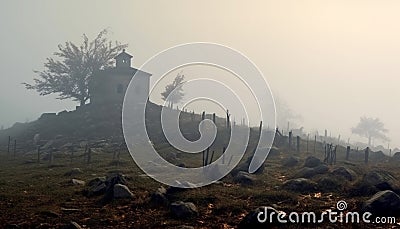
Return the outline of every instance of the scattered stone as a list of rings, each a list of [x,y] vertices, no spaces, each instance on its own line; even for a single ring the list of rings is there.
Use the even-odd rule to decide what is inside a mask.
[[[329,171],[329,169],[326,165],[322,164],[314,168],[311,168],[305,167],[299,170],[293,177],[296,178],[311,178],[317,175],[322,174],[323,174]]]
[[[173,194],[177,192],[185,190],[187,188],[194,188],[198,187],[194,184],[187,181],[183,181],[181,182],[177,180],[175,180],[174,183],[174,185],[167,188],[167,194]]]
[[[129,189],[127,186],[120,184],[115,184],[113,188],[113,192],[114,198],[118,199],[133,198],[134,195],[133,194]]]
[[[278,222],[277,218],[278,214],[286,214],[278,211],[274,208],[270,207],[259,207],[245,216],[238,226],[239,229],[256,228],[254,229],[262,228],[266,228],[266,227],[269,223],[270,225],[277,224]],[[260,219],[263,220],[265,216],[265,213],[267,213],[267,217],[271,215],[274,218],[270,219],[266,218],[266,222],[262,223],[258,220],[258,216],[260,215]]]
[[[194,229],[194,227],[193,226],[181,225],[173,228],[176,229]]]
[[[318,190],[320,190],[324,192],[337,192],[341,190],[342,189],[342,185],[341,182],[334,178],[330,177],[324,177],[320,179],[317,184],[318,186]]]
[[[106,182],[106,178],[104,177],[98,177],[88,182],[88,187],[86,191],[86,196],[88,196],[88,197],[100,195],[105,193],[107,187],[105,183]]]
[[[369,212],[373,214],[375,216],[400,216],[400,198],[397,194],[392,191],[388,190],[384,191],[382,191],[377,193],[371,198],[364,202],[363,209],[361,209],[365,212]]]
[[[80,185],[84,186],[85,185],[85,181],[80,180],[76,179],[72,179],[71,181],[73,185]]]
[[[396,180],[395,179],[389,172],[380,170],[373,170],[375,171],[371,171],[365,174],[363,178],[363,182],[376,186],[378,186],[387,183],[391,183]]]
[[[67,213],[72,213],[79,212],[82,210],[78,209],[66,208],[61,208],[61,211]]]
[[[256,180],[252,175],[246,172],[242,171],[240,171],[234,178],[234,182],[238,183],[242,185],[253,185]]]
[[[70,224],[69,224],[64,228],[67,229],[82,229],[82,227],[77,223],[73,221],[71,221]]]
[[[291,156],[287,158],[282,161],[282,165],[286,167],[293,167],[297,165],[298,165],[299,161],[299,159],[295,157]]]
[[[241,171],[247,172],[249,169],[250,164],[253,159],[253,157],[248,157],[246,161],[238,164],[231,172],[230,174],[234,177]],[[264,172],[265,168],[265,164],[263,162],[260,167],[253,173],[256,174],[262,174]],[[255,161],[259,161],[262,159],[255,158]]]
[[[341,167],[334,169],[331,174],[335,176],[341,177],[349,181],[353,181],[355,180],[357,176],[355,172],[352,170],[344,167]]]
[[[82,174],[82,170],[79,168],[74,168],[64,174],[66,176],[75,176],[81,174]]]
[[[313,156],[310,156],[306,158],[305,162],[304,167],[313,168],[318,166],[322,164],[321,160]]]
[[[400,161],[400,152],[396,152],[393,156],[392,159],[396,161]]]
[[[55,212],[50,210],[45,210],[47,211],[43,211],[42,210],[41,215],[43,215],[48,217],[57,218],[60,216],[59,214]]]
[[[191,202],[187,202],[177,201],[179,202],[175,202],[170,205],[170,209],[173,216],[179,219],[190,218],[196,216],[198,213],[196,206],[192,203]]]
[[[167,190],[163,187],[161,187],[157,189],[157,191],[152,194],[150,198],[150,202],[151,202],[153,206],[167,206],[169,205],[169,201],[166,195],[167,195]]]
[[[297,178],[299,179],[294,179],[284,182],[282,188],[286,190],[301,193],[311,193],[317,190],[317,186],[316,183],[304,178]]]

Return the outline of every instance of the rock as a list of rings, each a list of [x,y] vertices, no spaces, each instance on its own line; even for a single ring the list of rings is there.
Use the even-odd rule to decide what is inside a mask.
[[[267,228],[268,223],[269,224],[275,224],[279,223],[277,219],[278,214],[280,213],[285,214],[282,212],[278,212],[275,208],[269,207],[264,207],[264,206],[256,209],[245,216],[239,224],[238,227],[239,229],[256,228],[254,229],[263,228]],[[265,213],[267,213],[266,221],[262,224],[258,219],[258,215],[261,214],[260,217],[261,221],[265,216]],[[271,219],[268,218],[271,214],[273,218]]]
[[[191,202],[187,202],[177,201],[179,202],[175,202],[170,205],[171,214],[175,217],[179,219],[190,218],[196,216],[198,213],[196,206],[192,203]]]
[[[86,191],[86,196],[90,197],[93,196],[104,194],[107,188],[106,183],[105,185],[106,179],[105,177],[98,177],[88,182],[88,187]]]
[[[246,172],[242,171],[240,171],[234,178],[234,182],[238,183],[242,185],[250,185],[254,184],[254,183],[256,179],[250,174]]]
[[[305,167],[299,170],[293,177],[296,178],[311,178],[319,174],[323,174],[327,172],[328,172],[329,168],[325,165],[322,164],[314,168],[311,168]]]
[[[55,218],[58,218],[60,215],[59,214],[55,212],[50,210],[45,210],[47,211],[43,211],[40,213],[44,216]]]
[[[342,189],[342,185],[341,182],[334,178],[330,177],[324,177],[320,179],[317,184],[318,188],[318,190],[320,190],[324,192],[337,192],[341,190]]]
[[[194,229],[194,227],[193,226],[181,225],[173,228],[176,229]]]
[[[240,171],[248,172],[250,164],[253,159],[253,157],[248,157],[245,162],[240,163],[231,171],[231,175],[235,177]],[[265,164],[263,162],[260,167],[253,173],[256,174],[262,174],[264,172],[265,168]],[[259,161],[261,159],[255,158],[255,161]]]
[[[82,174],[82,170],[79,168],[74,168],[64,174],[66,176],[75,176],[81,174]]]
[[[380,170],[373,170],[375,171],[371,171],[365,174],[363,178],[363,182],[376,186],[386,183],[391,183],[396,180],[395,179],[389,172]]]
[[[373,214],[375,216],[400,216],[400,197],[395,193],[389,190],[385,190],[387,191],[382,191],[377,193],[371,198],[364,202],[363,209],[361,209],[365,212],[369,212]]]
[[[73,221],[71,221],[70,224],[69,224],[64,228],[67,229],[82,229],[82,227],[77,223]]]
[[[166,195],[167,195],[167,190],[163,187],[161,187],[157,189],[157,191],[152,194],[150,198],[150,202],[151,202],[153,206],[167,206],[169,205],[169,201]]]
[[[355,172],[352,170],[344,167],[340,167],[335,169],[334,169],[331,174],[335,176],[337,176],[345,179],[349,181],[351,181],[355,180],[357,176]]]
[[[76,179],[72,179],[71,181],[73,185],[83,185],[81,186],[85,185],[85,181],[80,180]]]
[[[286,190],[295,192],[304,193],[311,193],[317,190],[316,186],[317,187],[316,183],[304,178],[297,178],[299,179],[295,179],[289,180],[283,183],[282,188]]]
[[[313,156],[310,156],[306,158],[305,162],[304,167],[313,168],[318,166],[322,164],[321,160]]]
[[[113,188],[113,192],[114,198],[118,199],[133,198],[134,195],[133,194],[129,189],[127,186],[120,184],[115,184]]]
[[[396,152],[392,157],[392,160],[396,161],[400,161],[400,152]]]
[[[287,158],[282,161],[282,165],[286,167],[292,167],[296,166],[299,162],[299,159],[295,157],[291,156]]]

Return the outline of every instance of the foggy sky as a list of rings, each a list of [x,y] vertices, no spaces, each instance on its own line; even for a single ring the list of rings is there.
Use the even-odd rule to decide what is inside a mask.
[[[341,134],[343,139],[360,140],[357,136],[351,135],[350,128],[356,125],[361,116],[379,117],[389,131],[392,147],[400,145],[400,109],[398,105],[400,78],[400,1],[339,0],[335,1],[203,1],[198,2],[180,1],[56,1],[4,1],[0,10],[1,41],[0,46],[0,125],[8,127],[17,121],[35,120],[42,112],[55,112],[74,109],[76,102],[55,100],[55,96],[40,97],[35,91],[26,91],[21,82],[32,82],[33,70],[41,70],[46,58],[57,50],[57,45],[66,41],[80,42],[83,32],[92,38],[102,29],[109,28],[112,33],[109,37],[129,44],[128,51],[134,56],[133,65],[138,67],[155,54],[167,48],[183,43],[201,41],[219,43],[235,48],[250,58],[264,74],[274,93],[286,101],[289,107],[304,118],[299,124],[310,131],[327,129],[334,136]]]

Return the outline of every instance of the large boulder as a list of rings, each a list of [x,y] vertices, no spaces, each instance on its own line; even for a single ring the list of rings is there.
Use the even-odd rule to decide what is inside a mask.
[[[151,193],[150,201],[152,205],[157,207],[158,206],[167,206],[169,205],[169,201],[167,197],[167,190],[163,187],[159,187],[152,195]]]
[[[318,190],[325,192],[338,192],[342,190],[342,182],[334,177],[329,177],[323,177],[322,178],[318,180],[317,184]]]
[[[93,179],[88,182],[87,187],[85,191],[85,195],[89,197],[94,196],[101,195],[105,193],[107,187],[105,183],[106,179],[106,177],[98,177],[94,179]]]
[[[73,185],[80,185],[84,186],[85,185],[85,181],[80,180],[76,179],[72,179],[71,182]]]
[[[393,183],[395,180],[394,176],[388,172],[387,171],[379,170],[374,170],[365,174],[363,178],[363,182],[376,186],[383,185],[381,184],[388,183]]]
[[[298,165],[299,161],[300,160],[296,157],[291,156],[287,158],[286,158],[282,161],[282,165],[285,167],[293,167],[297,165]]]
[[[329,169],[326,165],[322,164],[318,166],[313,168],[305,167],[301,169],[296,173],[294,174],[293,178],[311,178],[315,176],[320,174],[324,174],[329,171]]]
[[[190,202],[185,202],[179,201],[171,204],[170,207],[171,213],[175,218],[180,219],[190,218],[196,216],[198,213],[197,207],[192,203]]]
[[[372,197],[366,201],[364,203],[362,210],[365,212],[369,212],[373,214],[375,216],[400,216],[400,197],[395,193],[389,190],[385,190],[387,191],[382,191],[377,193]]]
[[[380,191],[384,191],[389,190],[398,192],[399,190],[397,183],[393,175],[386,171],[380,170],[374,170],[365,174],[361,180],[354,184],[352,188],[349,190],[348,194],[351,196],[367,196],[372,195]]]
[[[392,157],[392,160],[396,161],[400,161],[400,152],[396,152]]]
[[[133,198],[134,195],[133,194],[126,185],[119,184],[115,184],[113,188],[113,192],[114,198],[119,199]]]
[[[248,157],[245,162],[242,162],[237,165],[231,172],[231,175],[235,177],[240,171],[248,172],[250,164],[253,159],[253,157]],[[263,162],[262,165],[253,173],[256,174],[262,174],[264,172],[265,168],[265,164]],[[259,159],[255,158],[254,159],[255,161],[259,161]]]
[[[331,174],[335,176],[340,177],[346,180],[350,181],[354,181],[356,179],[357,175],[353,170],[343,167],[338,167],[333,170]]]
[[[301,193],[311,193],[316,191],[317,189],[317,185],[316,183],[304,178],[297,178],[299,179],[295,179],[289,180],[283,183],[282,188],[289,191]]]
[[[66,176],[76,176],[80,174],[82,174],[82,170],[79,168],[74,168],[64,174]]]
[[[322,164],[321,160],[313,156],[310,156],[306,158],[305,162],[304,167],[313,168],[318,166]]]
[[[242,171],[240,171],[234,178],[234,182],[238,183],[242,185],[250,185],[254,184],[254,183],[256,179],[250,174],[246,172]]]

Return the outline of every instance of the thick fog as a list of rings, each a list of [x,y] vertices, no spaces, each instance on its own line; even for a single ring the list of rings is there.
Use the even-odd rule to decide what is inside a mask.
[[[378,117],[389,131],[390,147],[400,146],[400,109],[398,105],[400,78],[400,1],[370,1],[366,0],[352,1],[245,1],[164,1],[57,1],[4,1],[0,10],[1,41],[0,46],[0,124],[7,128],[15,122],[33,121],[44,112],[58,112],[64,110],[73,110],[78,103],[67,100],[55,100],[56,96],[40,96],[34,91],[27,91],[21,83],[25,82],[32,83],[35,76],[32,70],[43,70],[43,64],[57,49],[57,45],[66,41],[81,42],[83,32],[92,38],[105,27],[111,31],[109,38],[129,44],[127,51],[134,56],[132,64],[136,67],[141,66],[148,58],[169,47],[184,43],[202,41],[223,44],[238,50],[251,59],[264,74],[275,96],[293,112],[294,122],[293,127],[304,127],[307,132],[318,130],[321,135],[326,128],[329,134],[353,141],[368,141],[351,134],[351,128],[356,126],[361,116]],[[374,144],[387,146],[388,142],[375,141]],[[159,98],[152,99],[161,102]]]

